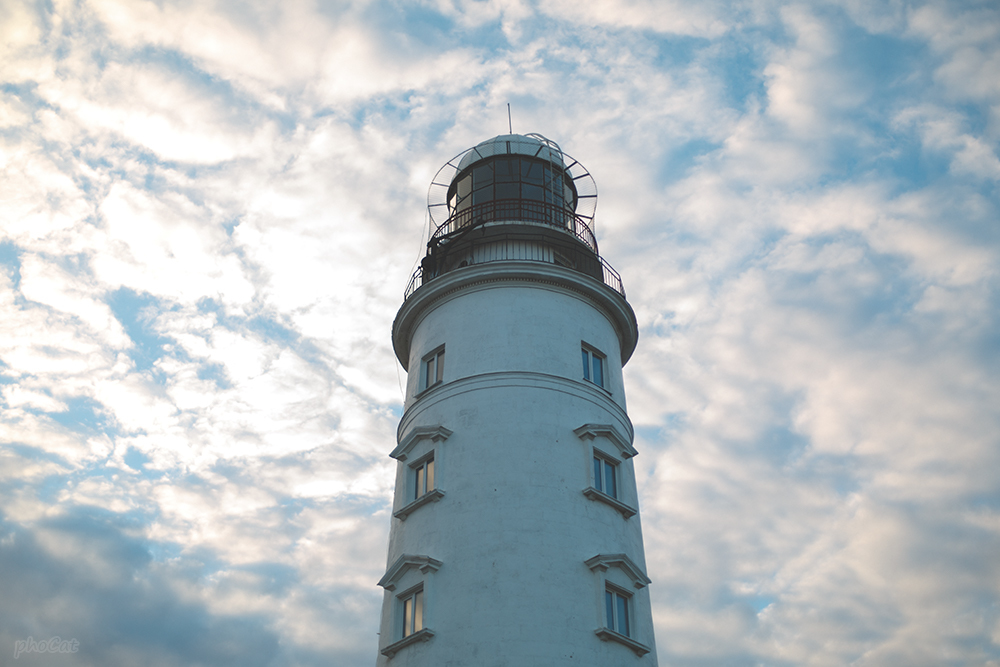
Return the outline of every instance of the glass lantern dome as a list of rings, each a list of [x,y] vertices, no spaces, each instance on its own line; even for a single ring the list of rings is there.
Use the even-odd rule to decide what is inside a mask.
[[[526,223],[544,224],[575,230],[585,228],[593,237],[593,221],[597,195],[593,179],[580,163],[564,154],[557,144],[539,134],[520,135],[508,134],[489,139],[462,153],[444,166],[433,180],[428,195],[428,206],[434,228],[432,235],[442,236],[472,224],[520,220]]]

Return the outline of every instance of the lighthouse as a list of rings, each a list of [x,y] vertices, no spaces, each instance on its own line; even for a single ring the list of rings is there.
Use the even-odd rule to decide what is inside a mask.
[[[597,191],[590,173],[552,141],[538,134],[507,134],[484,141],[447,162],[433,179],[427,196],[432,228],[426,253],[407,288],[392,328],[394,352],[407,373],[404,409],[391,455],[398,463],[385,574],[377,584],[384,589],[377,666],[384,667],[656,666],[656,652],[634,470],[633,427],[627,414],[622,370],[637,345],[638,327],[618,273],[600,255],[594,229]]]

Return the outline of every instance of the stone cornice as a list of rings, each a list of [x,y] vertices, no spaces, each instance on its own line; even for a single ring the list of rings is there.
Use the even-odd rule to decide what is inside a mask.
[[[622,514],[626,520],[637,514],[637,510],[634,508],[607,494],[593,487],[589,487],[583,490],[583,494],[591,500],[599,501],[607,504]]]
[[[435,634],[431,629],[424,628],[406,637],[383,648],[380,652],[390,659],[403,648],[414,643],[429,641]]]
[[[597,407],[606,411],[606,417],[616,421],[615,427],[619,438],[624,437],[629,441],[634,431],[630,420],[625,410],[601,389],[586,381],[569,379],[561,376],[531,371],[506,371],[502,372],[486,373],[458,379],[437,386],[434,391],[415,400],[404,412],[397,430],[397,437],[406,432],[421,413],[429,407],[462,393],[504,387],[513,387],[536,388],[563,392],[591,402]]]
[[[408,456],[411,449],[422,439],[430,439],[434,442],[440,442],[446,439],[454,433],[452,431],[439,424],[438,425],[417,427],[408,432],[406,436],[400,440],[398,446],[388,455],[400,461],[405,461]]]
[[[444,491],[437,489],[433,489],[420,497],[409,503],[395,512],[393,516],[403,521],[414,511],[420,507],[431,502],[436,502],[445,496]]]
[[[619,450],[619,452],[623,459],[627,459],[639,454],[631,444],[631,437],[621,433],[613,424],[595,424],[589,423],[581,426],[574,430],[574,433],[584,441],[593,440],[598,436],[603,436],[613,443]]]
[[[600,281],[575,270],[544,262],[513,260],[493,262],[461,268],[438,277],[422,286],[405,301],[397,313],[392,330],[393,345],[397,358],[404,367],[408,367],[412,333],[425,313],[440,301],[466,289],[496,287],[498,283],[511,283],[534,284],[552,289],[560,289],[583,297],[604,313],[615,328],[620,342],[621,360],[623,368],[634,351],[638,338],[638,325],[632,308],[622,296]]]
[[[626,554],[621,553],[617,554],[599,554],[584,562],[592,571],[605,571],[611,567],[616,567],[632,579],[635,588],[640,589],[652,582],[639,566],[629,557]]]
[[[386,572],[377,584],[390,592],[395,589],[399,580],[410,568],[416,568],[425,574],[430,571],[436,571],[443,565],[442,561],[423,555],[402,554]]]
[[[608,628],[600,628],[595,630],[595,634],[603,641],[612,641],[620,643],[630,648],[640,657],[651,652],[651,648],[637,641]]]

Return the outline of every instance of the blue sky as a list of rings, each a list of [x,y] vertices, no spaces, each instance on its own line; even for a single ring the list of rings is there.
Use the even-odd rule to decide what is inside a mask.
[[[426,238],[426,192],[434,172],[456,153],[506,130],[509,101],[515,132],[542,132],[587,166],[599,188],[596,230],[604,257],[620,272],[642,331],[626,375],[660,665],[1000,665],[1000,67],[1000,11],[993,2],[427,0],[371,2],[149,2],[145,0],[8,0],[0,12],[0,653],[27,637],[78,639],[76,655],[21,655],[24,664],[358,666],[374,661],[393,479],[391,459],[405,378],[391,351],[390,325]]]

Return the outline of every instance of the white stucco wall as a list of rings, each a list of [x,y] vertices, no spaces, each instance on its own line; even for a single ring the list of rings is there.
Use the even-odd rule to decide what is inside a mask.
[[[393,519],[386,567],[405,554],[427,556],[441,563],[439,570],[407,569],[402,584],[386,592],[381,631],[383,648],[401,638],[395,597],[403,590],[422,583],[425,591],[425,626],[436,634],[430,639],[401,648],[391,659],[380,655],[377,664],[395,666],[656,665],[648,587],[617,567],[592,569],[584,562],[599,554],[625,554],[645,572],[639,514],[626,518],[619,509],[583,494],[592,484],[593,448],[619,462],[619,501],[638,508],[633,463],[620,444],[605,435],[582,439],[573,430],[587,424],[609,425],[629,447],[633,430],[626,414],[620,350],[622,345],[614,320],[579,285],[579,274],[549,266],[533,280],[529,277],[465,283],[450,275],[439,279],[456,281],[456,289],[446,290],[410,315],[407,404],[398,432],[402,442],[417,429],[440,426],[451,433],[444,438],[415,440],[398,462],[395,510],[406,506],[410,463],[434,451],[436,486],[445,496],[414,509],[404,520]],[[641,657],[625,644],[601,640],[594,632],[605,625],[604,578],[632,593],[633,638],[653,650]],[[606,391],[582,379],[581,340],[606,354]],[[443,344],[446,350],[443,383],[419,392],[420,358]],[[459,271],[487,273],[482,266]]]
[[[618,338],[611,323],[594,308],[582,295],[556,286],[525,282],[496,282],[469,287],[442,299],[421,322],[411,339],[407,389],[407,405],[411,405],[418,388],[420,363],[424,355],[442,344],[446,346],[445,382],[481,374],[510,371],[529,371],[582,380],[581,340],[608,356],[606,386],[615,401],[624,408],[625,403]]]

